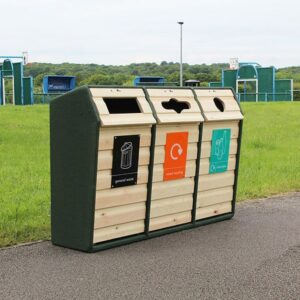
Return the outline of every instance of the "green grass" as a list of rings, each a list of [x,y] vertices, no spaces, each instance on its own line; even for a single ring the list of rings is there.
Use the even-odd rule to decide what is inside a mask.
[[[33,107],[8,106],[4,107],[0,107],[0,246],[4,246],[29,241],[49,238],[50,210],[50,205],[49,201],[50,197],[49,140],[49,127],[48,106],[37,105]]]
[[[32,107],[15,107],[9,106],[0,108],[0,247],[35,240],[50,238],[50,180],[49,157],[49,129],[48,106],[36,105]],[[278,193],[300,189],[300,103],[248,103],[243,105],[245,117],[239,179],[238,200],[267,196]]]
[[[240,165],[238,192],[238,201],[251,198],[262,197],[284,192],[298,190],[300,189],[300,102],[288,102],[284,103],[246,103],[242,105],[245,115],[245,119],[243,129],[243,136]]]

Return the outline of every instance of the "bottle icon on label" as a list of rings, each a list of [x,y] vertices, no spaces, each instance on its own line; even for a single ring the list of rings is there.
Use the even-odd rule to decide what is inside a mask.
[[[224,153],[225,155],[226,143],[226,132],[224,132],[222,137],[216,140],[215,152],[215,156],[216,154],[218,160],[224,159],[223,158]]]
[[[125,142],[121,147],[121,166],[120,164],[121,169],[128,169],[132,167],[132,160],[133,146],[131,142]]]

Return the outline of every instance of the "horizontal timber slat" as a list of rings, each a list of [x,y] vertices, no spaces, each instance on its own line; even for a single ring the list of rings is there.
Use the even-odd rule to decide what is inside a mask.
[[[200,175],[199,178],[198,187],[198,191],[202,191],[219,188],[221,187],[232,186],[234,183],[234,171],[225,171],[227,172],[204,175]]]
[[[200,160],[200,170],[199,174],[202,175],[209,174],[209,168],[210,162],[209,158],[204,158]],[[229,156],[228,165],[228,171],[235,170],[236,160],[236,159],[235,155],[231,155]]]
[[[201,192],[198,192],[197,199],[197,208],[200,207],[204,207],[224,202],[231,201],[232,201],[233,197],[233,188],[234,187],[230,186],[228,187],[215,189]]]
[[[163,146],[156,146],[155,149],[154,160],[154,164],[157,164],[164,163],[165,157],[165,147]],[[190,143],[188,144],[187,153],[187,161],[196,159],[197,157],[197,143]]]
[[[216,122],[212,122],[204,123],[202,137],[202,142],[209,141],[211,141],[212,137],[212,130],[217,129],[231,129],[231,139],[237,139],[238,137],[239,129],[238,125],[238,121],[224,121],[220,121]]]
[[[164,165],[162,164],[155,164],[153,170],[153,177],[152,181],[154,182],[158,182],[163,181]],[[193,161],[187,161],[186,165],[186,169],[185,178],[192,177],[194,177],[196,172],[196,164],[195,160],[191,160]]]
[[[94,228],[106,227],[109,226],[126,223],[134,221],[141,220],[145,219],[146,206],[145,203],[137,203],[121,206],[116,207],[97,210],[95,212],[95,219]]]
[[[197,220],[215,216],[218,215],[231,212],[232,211],[232,207],[231,202],[224,202],[226,203],[221,203],[205,207],[196,209],[196,218]]]
[[[107,150],[105,151],[99,151],[98,154],[98,170],[103,170],[112,169],[113,157],[113,153],[111,150]],[[138,164],[144,166],[149,164],[150,158],[150,151],[149,147],[140,147],[139,152],[139,159]]]
[[[140,135],[140,147],[149,147],[151,143],[151,128],[150,126],[146,127],[145,126],[141,127],[130,127],[128,126],[126,127],[122,126],[124,127],[114,128],[115,127],[109,128],[100,128],[99,146],[99,150],[108,150],[113,149],[114,140],[114,136],[135,135]]]
[[[205,158],[210,157],[211,151],[211,141],[207,141],[209,142],[203,142],[201,146],[201,159]],[[232,155],[236,154],[237,152],[237,145],[238,147],[237,139],[231,139],[230,141],[230,145],[229,154]]]
[[[157,125],[156,132],[156,146],[165,146],[166,142],[166,135],[167,133],[178,132],[188,132],[188,142],[191,143],[196,143],[198,142],[199,134],[199,126],[196,124],[192,125],[183,124],[179,125],[172,125],[168,126],[164,125],[161,126]]]
[[[173,214],[176,213],[188,211],[192,209],[193,201],[193,194],[189,194],[191,195],[187,195],[176,197],[168,198],[152,201],[151,206],[151,211],[150,216],[151,218],[155,218],[160,216]]]
[[[191,222],[191,211],[186,211],[188,212],[183,212],[181,213],[164,216],[151,219],[149,230],[152,231],[160,229],[178,225],[187,223]]]
[[[106,208],[111,207],[129,204],[132,203],[145,202],[147,197],[147,184],[143,184],[139,185],[129,186],[106,190],[96,191],[96,209]]]
[[[98,229],[94,230],[94,243],[97,243],[113,239],[131,235],[144,232],[145,225],[144,224],[144,220],[138,220],[140,221],[136,221],[119,225],[116,225],[108,227]]]
[[[184,179],[173,180],[161,182],[154,182],[152,186],[152,200],[153,200],[172,197],[193,193],[194,185],[194,178],[182,178]]]
[[[102,171],[98,171],[97,175],[97,179],[96,190],[100,190],[107,189],[111,188],[111,170],[104,170]],[[138,169],[138,173],[137,184],[143,184],[147,183],[148,179],[148,166],[139,166]]]

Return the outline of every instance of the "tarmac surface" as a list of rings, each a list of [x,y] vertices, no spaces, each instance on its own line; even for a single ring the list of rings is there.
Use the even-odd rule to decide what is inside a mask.
[[[231,220],[168,235],[92,254],[83,253],[54,246],[49,242],[44,242],[0,250],[0,299],[174,299],[300,299],[300,192],[265,199],[248,201],[238,204],[235,217]]]

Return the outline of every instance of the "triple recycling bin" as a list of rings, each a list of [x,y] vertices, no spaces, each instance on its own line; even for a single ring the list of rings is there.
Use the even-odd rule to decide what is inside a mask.
[[[100,250],[176,231],[231,218],[234,212],[243,115],[231,89],[152,88],[96,87],[82,87],[58,97],[50,103],[51,197],[51,227],[53,244],[89,252]]]

